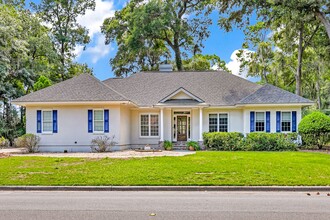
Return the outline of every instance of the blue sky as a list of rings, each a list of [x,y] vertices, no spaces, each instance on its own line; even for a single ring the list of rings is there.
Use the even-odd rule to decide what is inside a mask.
[[[109,63],[109,59],[115,56],[116,48],[114,44],[108,45],[104,45],[104,37],[100,32],[100,27],[102,24],[104,19],[113,15],[115,11],[121,9],[127,0],[96,0],[96,7],[95,11],[88,11],[85,16],[79,17],[77,21],[88,28],[90,33],[91,41],[83,51],[83,47],[76,47],[76,55],[77,53],[76,61],[80,63],[87,63],[89,67],[93,68],[94,75],[101,80],[111,77],[114,77]],[[236,60],[235,55],[235,51],[241,48],[244,38],[243,30],[233,29],[233,31],[228,33],[223,30],[221,30],[217,24],[218,17],[218,13],[213,13],[211,17],[213,21],[213,24],[210,28],[211,34],[209,38],[204,41],[205,48],[201,49],[203,54],[216,54],[227,63],[227,67],[235,74],[238,74],[239,64]],[[36,0],[34,2],[38,3],[40,1]]]

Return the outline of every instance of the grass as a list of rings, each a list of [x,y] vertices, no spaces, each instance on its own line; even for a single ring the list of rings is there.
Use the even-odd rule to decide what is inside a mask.
[[[302,185],[306,185],[310,186],[315,185],[330,185],[330,155],[316,153],[294,152],[197,152],[196,155],[192,155],[181,157],[155,157],[135,159],[112,159],[108,158],[100,159],[28,157],[12,157],[0,159],[0,185],[65,185],[69,186],[76,185],[190,185],[237,185],[241,186],[280,185],[287,185],[291,186]]]

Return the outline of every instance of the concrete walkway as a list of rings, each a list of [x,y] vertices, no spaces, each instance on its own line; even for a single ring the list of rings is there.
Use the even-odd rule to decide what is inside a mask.
[[[8,148],[6,149],[0,149],[0,154],[3,154],[11,156],[27,156],[50,157],[61,157],[84,158],[136,158],[151,157],[174,156],[182,156],[194,154],[196,153],[193,151],[164,151],[156,152],[158,151],[152,152],[140,152],[132,150],[120,151],[101,153],[44,153],[38,153],[28,154],[24,153],[24,149],[18,148]]]

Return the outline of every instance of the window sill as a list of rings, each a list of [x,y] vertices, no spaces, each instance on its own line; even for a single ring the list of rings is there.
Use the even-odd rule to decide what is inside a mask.
[[[154,139],[158,139],[161,137],[159,136],[141,136],[138,138],[142,138],[145,139],[143,138]]]
[[[40,134],[45,135],[53,135],[53,132],[43,132]]]

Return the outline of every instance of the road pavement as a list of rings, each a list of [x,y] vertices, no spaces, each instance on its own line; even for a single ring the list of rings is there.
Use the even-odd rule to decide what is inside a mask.
[[[310,220],[314,219],[321,220],[330,220],[330,197],[325,192],[321,192],[318,196],[316,192],[312,192],[308,196],[306,192],[177,192],[173,191],[165,192],[147,192],[143,191],[135,192],[122,192],[118,191],[108,192],[73,192],[39,191],[0,191],[0,220],[18,220],[22,219],[45,220],[53,219],[62,220],[66,219],[79,220],[95,219],[99,220],[134,219],[156,219],[176,219],[183,220],[187,219],[191,220],[196,219],[233,219],[256,220],[260,219],[265,220],[279,219],[284,220]]]

